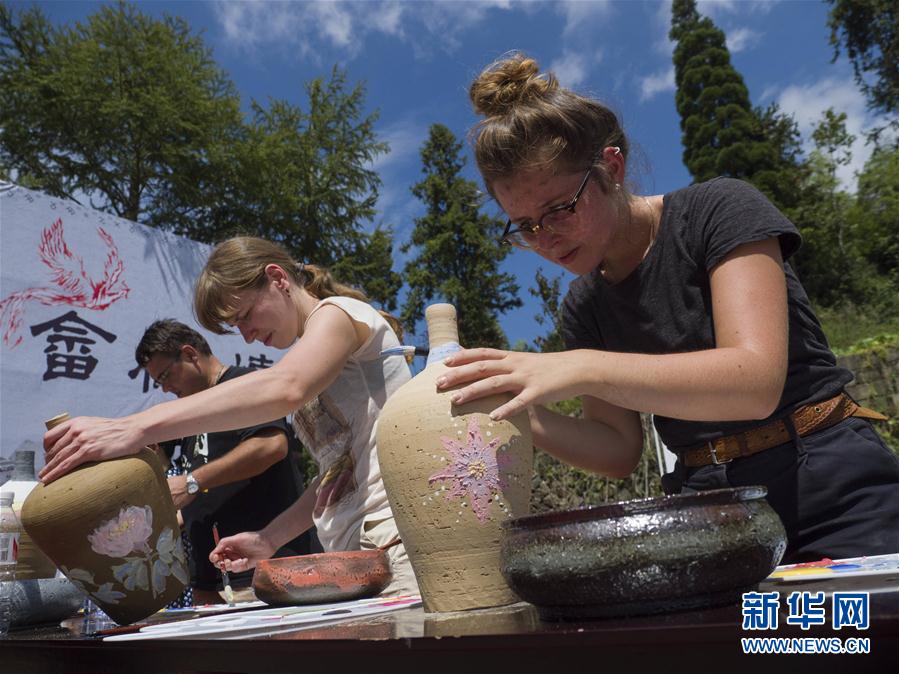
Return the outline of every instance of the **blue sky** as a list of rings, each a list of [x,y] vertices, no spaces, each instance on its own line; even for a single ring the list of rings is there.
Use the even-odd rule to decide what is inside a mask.
[[[462,139],[476,120],[466,94],[471,81],[485,65],[510,50],[523,50],[554,71],[563,84],[600,99],[618,113],[632,142],[631,181],[637,193],[652,194],[673,190],[691,183],[681,160],[679,118],[675,109],[672,46],[668,39],[671,6],[668,0],[494,1],[399,2],[395,0],[358,2],[195,1],[137,3],[146,14],[178,14],[199,32],[241,92],[245,108],[253,98],[264,103],[271,96],[304,105],[303,83],[315,77],[327,77],[334,63],[346,68],[350,84],[366,81],[368,110],[379,110],[378,132],[392,150],[375,163],[383,181],[377,221],[395,229],[395,269],[401,269],[406,261],[397,248],[407,239],[422,208],[409,189],[421,176],[419,153],[431,123],[443,123]],[[878,121],[868,114],[845,57],[833,63],[826,22],[829,5],[820,0],[700,0],[697,8],[726,33],[733,63],[746,81],[754,105],[776,103],[795,116],[805,139],[825,108],[848,114],[848,130],[860,138]],[[504,265],[518,277],[525,306],[500,318],[510,341],[529,341],[546,331],[533,320],[539,310],[528,293],[538,265],[554,275],[561,273],[530,253],[515,251]],[[69,1],[38,3],[54,22],[69,23],[86,18],[100,3]],[[871,151],[858,139],[852,163],[841,175],[848,185]],[[478,180],[466,145],[467,177]],[[500,211],[494,203],[487,204],[492,213]]]

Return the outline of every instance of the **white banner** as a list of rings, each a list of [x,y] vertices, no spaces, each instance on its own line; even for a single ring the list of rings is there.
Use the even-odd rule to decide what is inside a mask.
[[[206,337],[214,353],[223,363],[255,368],[268,367],[280,357],[280,352],[255,343],[249,346],[237,335],[218,336],[207,333],[197,324],[192,311],[193,284],[211,250],[210,246],[0,181],[0,483],[7,479],[3,472],[12,468],[8,459],[26,440],[41,445],[45,420],[64,411],[70,414],[115,417],[132,413],[173,397],[162,393],[135,362],[134,351],[147,326],[159,318],[175,318],[193,327]],[[42,453],[37,454],[38,467],[43,465]]]

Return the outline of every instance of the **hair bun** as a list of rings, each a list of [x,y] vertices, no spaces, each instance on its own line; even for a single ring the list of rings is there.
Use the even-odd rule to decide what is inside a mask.
[[[510,56],[492,63],[475,79],[470,88],[469,95],[476,112],[487,117],[505,115],[517,104],[526,102],[535,98],[543,97],[558,88],[557,80],[552,73],[541,74],[537,61],[517,51]]]

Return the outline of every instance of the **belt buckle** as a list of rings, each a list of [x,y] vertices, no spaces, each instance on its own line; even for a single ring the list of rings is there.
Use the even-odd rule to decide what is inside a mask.
[[[712,461],[714,465],[721,465],[729,463],[734,459],[730,458],[725,460],[718,460],[717,453],[713,441],[707,441],[708,446]]]

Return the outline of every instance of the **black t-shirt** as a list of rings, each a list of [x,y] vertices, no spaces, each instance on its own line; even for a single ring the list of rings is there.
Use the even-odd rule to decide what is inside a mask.
[[[563,304],[562,332],[568,349],[588,348],[614,352],[664,354],[691,352],[715,348],[709,271],[739,245],[777,237],[783,254],[788,294],[789,339],[787,380],[777,409],[767,421],[694,422],[655,415],[655,426],[666,445],[672,448],[686,447],[767,423],[772,418],[782,418],[801,405],[835,396],[853,377],[848,370],[838,367],[802,286],[787,260],[802,242],[796,227],[750,184],[735,179],[719,178],[665,195],[663,211],[656,240],[642,263],[622,282],[609,286],[597,269],[573,281]]]
[[[289,450],[287,456],[257,476],[211,489],[205,493],[200,493],[182,512],[192,549],[192,573],[196,586],[203,589],[215,589],[220,583],[219,573],[207,559],[214,546],[213,542],[212,525],[217,522],[220,537],[242,532],[259,530],[296,501],[302,492],[302,481],[296,461],[298,441],[284,418],[238,430],[212,433],[185,439],[183,448],[193,470],[226,454],[239,444],[263,430],[274,428],[283,431],[288,439]],[[280,549],[278,556],[310,553],[309,535],[301,535]],[[231,366],[225,372],[218,383],[224,382],[252,371],[251,369]],[[232,584],[238,587],[249,584],[251,573],[232,576]]]

